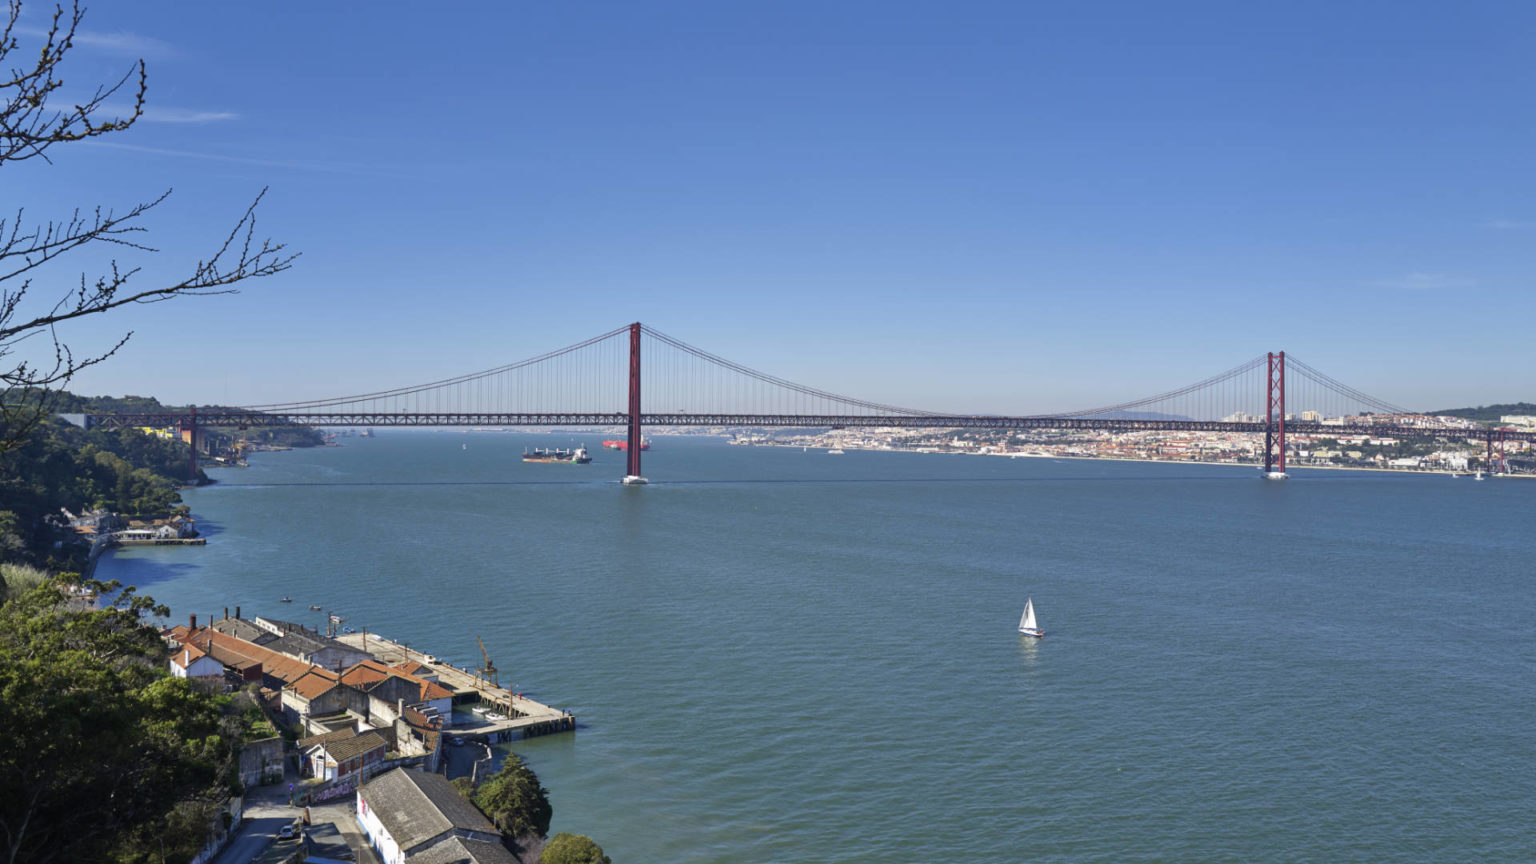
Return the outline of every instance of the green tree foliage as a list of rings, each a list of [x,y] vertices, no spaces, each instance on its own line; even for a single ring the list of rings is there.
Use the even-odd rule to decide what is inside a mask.
[[[552,818],[552,808],[547,798],[548,790],[542,786],[536,774],[515,754],[509,754],[499,771],[487,778],[475,793],[473,801],[502,832],[504,836],[515,843],[521,838],[546,835]]]
[[[450,785],[463,797],[467,800],[473,802],[475,789],[474,784],[472,779],[468,777],[459,777],[451,780]]]
[[[164,668],[165,648],[146,616],[167,614],[165,608],[114,584],[91,584],[105,596],[117,592],[111,605],[89,612],[66,600],[58,582],[52,580],[24,593],[14,593],[0,608],[0,726],[7,740],[0,752],[0,858],[12,864],[109,860],[121,862],[187,861],[205,839],[208,813],[230,793],[238,745],[218,698],[195,690],[185,679],[170,678]]]
[[[1479,422],[1494,424],[1499,423],[1501,417],[1510,415],[1525,416],[1536,415],[1536,404],[1522,402],[1463,408],[1439,410],[1430,413],[1437,415],[1455,416]]]
[[[0,559],[28,559],[42,563],[53,551],[54,542],[66,538],[56,522],[62,508],[77,512],[99,507],[127,515],[166,519],[182,501],[178,491],[187,456],[185,445],[132,430],[84,430],[53,419],[39,423],[21,444],[0,458]],[[66,555],[58,557],[61,564],[74,560]]]
[[[597,843],[587,836],[561,833],[554,836],[545,847],[539,859],[539,864],[611,864],[611,860]]]

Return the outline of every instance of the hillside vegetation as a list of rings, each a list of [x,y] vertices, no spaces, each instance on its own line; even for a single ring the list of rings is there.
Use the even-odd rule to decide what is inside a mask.
[[[1521,402],[1505,404],[1498,404],[1468,408],[1449,409],[1429,412],[1436,415],[1453,416],[1484,423],[1499,423],[1501,416],[1514,415],[1536,416],[1536,404]]]

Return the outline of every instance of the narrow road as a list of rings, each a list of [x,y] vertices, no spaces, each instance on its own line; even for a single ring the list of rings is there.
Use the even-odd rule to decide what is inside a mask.
[[[297,778],[294,774],[282,783],[252,788],[247,791],[244,806],[244,820],[234,839],[210,864],[248,864],[260,856],[274,840],[280,828],[301,816],[301,809],[288,805],[288,783]]]

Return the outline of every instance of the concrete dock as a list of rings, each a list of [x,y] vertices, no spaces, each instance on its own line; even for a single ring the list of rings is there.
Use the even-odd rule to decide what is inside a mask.
[[[419,663],[432,669],[439,683],[454,693],[453,705],[482,705],[507,719],[491,720],[477,714],[472,721],[454,725],[445,730],[447,734],[494,742],[575,730],[575,718],[570,713],[515,694],[505,688],[494,685],[474,672],[438,660],[433,656],[372,633],[349,633],[334,638],[370,654],[379,661],[392,666],[404,662]]]

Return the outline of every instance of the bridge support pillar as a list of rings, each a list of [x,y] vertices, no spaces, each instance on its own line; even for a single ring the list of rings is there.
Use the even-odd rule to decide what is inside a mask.
[[[1269,352],[1266,395],[1265,459],[1264,476],[1268,479],[1286,479],[1285,404],[1285,352]]]
[[[626,485],[642,485],[648,483],[641,473],[641,456],[643,440],[641,429],[641,343],[642,325],[637,322],[630,325],[629,405],[627,447],[627,473],[621,482]]]

